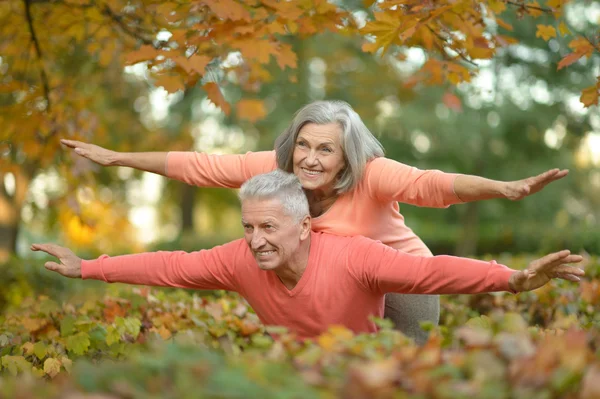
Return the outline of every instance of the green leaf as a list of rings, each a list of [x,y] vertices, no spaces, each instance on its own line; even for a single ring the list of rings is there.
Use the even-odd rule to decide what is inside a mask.
[[[67,315],[62,319],[60,324],[61,336],[65,337],[66,336],[70,335],[75,332],[75,318],[72,317]]]
[[[23,356],[10,356],[6,355],[8,356],[4,356],[0,359],[0,363],[2,367],[7,369],[12,376],[17,376],[18,372],[29,371],[31,370],[32,366]]]
[[[46,356],[47,352],[47,346],[44,342],[38,341],[40,342],[35,343],[33,347],[33,351],[36,356],[39,360],[41,360]]]
[[[12,341],[7,337],[9,336],[2,334],[4,335],[0,335],[0,347],[7,346]]]
[[[90,340],[88,334],[84,332],[81,332],[74,335],[70,336],[66,338],[66,345],[67,349],[77,355],[82,355],[86,352],[90,345]]]
[[[123,332],[130,335],[135,339],[139,334],[141,326],[141,322],[139,319],[130,317],[131,318],[126,318],[116,317],[115,324],[119,327],[121,327]]]
[[[107,345],[111,346],[111,345],[120,341],[121,339],[121,335],[119,331],[116,327],[111,325],[107,327],[106,337],[106,341]]]

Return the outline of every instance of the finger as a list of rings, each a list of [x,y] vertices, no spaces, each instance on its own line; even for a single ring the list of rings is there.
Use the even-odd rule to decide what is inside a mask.
[[[32,244],[31,246],[31,250],[34,251],[42,251],[56,257],[60,257],[60,255],[62,252],[63,248],[57,245],[53,244]]]
[[[563,251],[556,252],[545,256],[537,260],[532,262],[532,266],[537,267],[546,266],[559,261],[569,256],[571,251],[567,250],[561,250]]]
[[[55,262],[49,261],[44,264],[45,268],[52,271],[59,272],[60,266],[61,265]]]
[[[85,143],[79,141],[66,139],[61,139],[60,142],[68,147],[73,148],[80,147],[84,145]]]
[[[570,274],[560,274],[555,277],[558,278],[569,281],[575,282],[579,282],[582,280],[578,276]]]
[[[574,266],[568,266],[564,265],[558,267],[553,270],[555,273],[562,274],[570,274],[578,276],[584,276],[586,272],[582,269]]]
[[[550,180],[554,178],[557,173],[559,173],[559,169],[552,169],[548,171],[547,171],[532,178],[530,182],[531,185],[539,184],[548,180]]]

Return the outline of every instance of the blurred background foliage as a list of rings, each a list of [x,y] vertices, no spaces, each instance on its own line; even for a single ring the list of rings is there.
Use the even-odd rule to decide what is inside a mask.
[[[85,47],[66,52],[51,71],[54,80],[68,79],[71,88],[93,94],[86,106],[88,112],[61,116],[68,121],[52,140],[74,137],[118,151],[192,150],[213,153],[235,153],[271,149],[274,141],[291,120],[295,111],[308,102],[321,99],[340,99],[349,102],[384,145],[388,157],[420,168],[479,175],[498,180],[516,180],[554,168],[570,168],[570,176],[519,202],[496,200],[452,206],[446,210],[426,209],[400,204],[407,223],[436,254],[479,255],[506,252],[544,252],[564,248],[596,254],[600,252],[600,153],[600,113],[597,106],[586,108],[579,102],[580,88],[593,85],[600,70],[600,57],[596,53],[558,71],[556,65],[564,56],[568,39],[559,36],[548,41],[536,36],[537,25],[544,22],[544,16],[537,19],[519,16],[518,9],[508,9],[501,17],[515,29],[509,34],[520,43],[498,50],[493,59],[478,61],[479,73],[471,82],[452,87],[408,86],[407,79],[427,60],[427,54],[419,48],[407,49],[405,63],[390,55],[364,53],[361,37],[325,32],[306,37],[286,37],[297,56],[297,69],[281,69],[273,61],[266,66],[263,82],[250,97],[261,100],[262,106],[244,111],[258,117],[249,118],[238,109],[225,115],[207,99],[207,92],[197,84],[171,94],[151,83],[143,63],[124,68],[102,52],[99,59]],[[3,279],[17,285],[30,272],[39,277],[39,286],[47,283],[35,260],[30,261],[28,247],[31,242],[50,241],[66,245],[84,257],[159,249],[197,250],[240,237],[239,208],[234,190],[198,188],[126,168],[99,168],[65,150],[46,156],[42,145],[37,152],[41,160],[22,194],[17,192],[19,176],[3,170],[2,193],[23,198],[21,209],[0,208],[0,212],[17,219],[16,244],[9,248],[3,234],[3,248],[11,253]],[[565,12],[566,19],[580,35],[597,35],[600,13],[599,4],[583,0],[571,2]],[[232,103],[248,97],[247,88],[235,84],[234,76],[223,75],[221,87],[226,100]],[[347,1],[342,5],[363,19],[370,12],[361,2]],[[10,153],[11,141],[2,141],[2,154]],[[68,92],[56,101],[69,102]],[[8,104],[7,97],[0,96],[0,104]]]

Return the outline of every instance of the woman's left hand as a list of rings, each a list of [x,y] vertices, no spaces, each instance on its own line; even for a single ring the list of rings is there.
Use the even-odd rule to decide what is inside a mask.
[[[551,169],[539,175],[516,181],[506,183],[504,191],[504,195],[507,199],[514,200],[519,200],[529,195],[536,193],[544,188],[548,184],[557,180],[561,179],[569,173],[569,170]]]

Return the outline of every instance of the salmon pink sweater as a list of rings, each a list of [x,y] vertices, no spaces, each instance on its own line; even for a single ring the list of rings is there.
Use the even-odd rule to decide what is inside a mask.
[[[265,325],[285,326],[302,338],[314,337],[327,330],[330,325],[343,325],[355,332],[375,332],[377,327],[369,318],[370,314],[382,318],[384,307],[384,294],[390,292],[417,294],[443,294],[476,293],[509,290],[508,279],[514,271],[493,261],[489,262],[449,256],[422,257],[408,254],[362,236],[348,237],[312,232],[307,266],[297,285],[289,291],[273,271],[264,271],[259,268],[245,240],[241,239],[211,249],[188,253],[182,251],[146,253],[113,257],[104,255],[96,260],[81,261],[82,278],[125,283],[203,289],[223,289],[237,292],[245,298]]]
[[[404,222],[404,217],[400,214],[398,202],[427,207],[447,207],[460,201],[453,189],[454,179],[459,175],[446,173],[436,170],[422,170],[385,158],[376,158],[367,163],[362,179],[354,189],[340,196],[331,207],[322,215],[312,219],[312,230],[347,236],[361,235],[380,241],[389,246],[416,255],[431,256],[431,252],[426,246]],[[217,187],[238,188],[247,180],[256,175],[272,171],[277,168],[274,150],[266,152],[250,152],[240,155],[215,155],[192,152],[169,152],[167,156],[166,176],[200,187]]]

